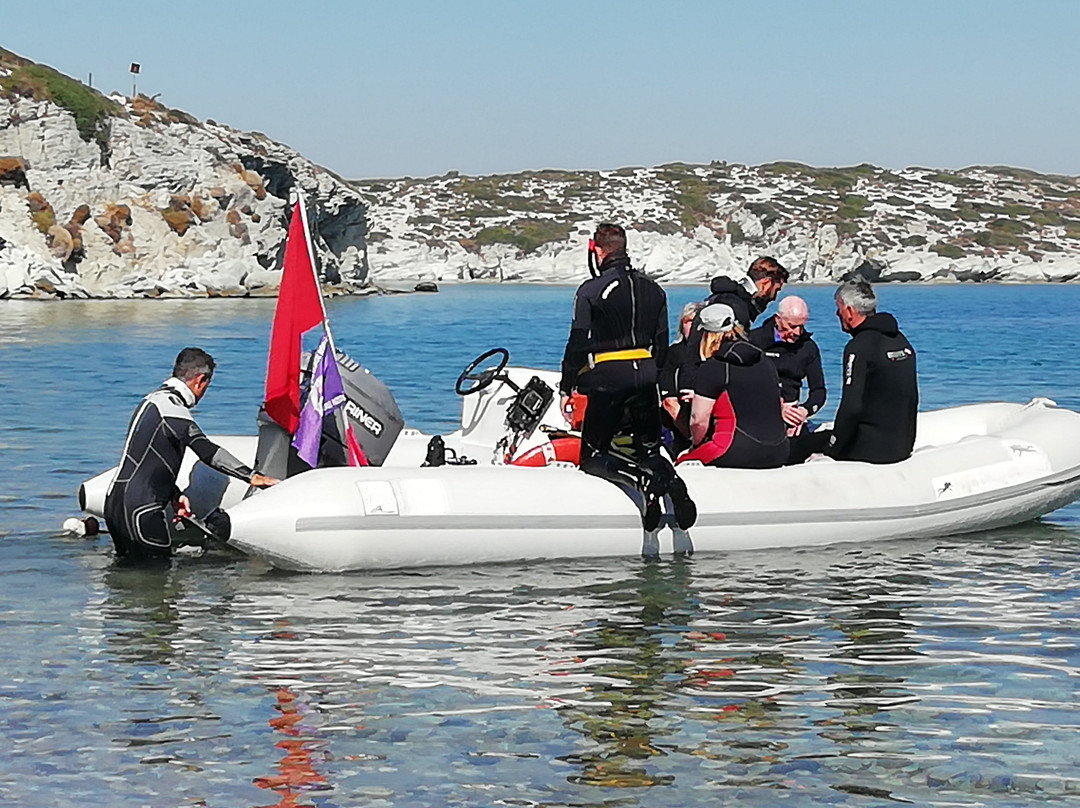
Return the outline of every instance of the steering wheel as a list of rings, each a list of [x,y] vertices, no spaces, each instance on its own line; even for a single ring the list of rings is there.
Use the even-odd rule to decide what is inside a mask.
[[[460,375],[455,384],[455,392],[459,395],[463,396],[476,393],[490,386],[500,375],[509,361],[509,353],[507,349],[501,347],[492,349],[484,353],[471,362]],[[476,369],[495,356],[499,357],[497,364],[493,367],[478,371]],[[466,382],[474,382],[471,386],[465,387]]]

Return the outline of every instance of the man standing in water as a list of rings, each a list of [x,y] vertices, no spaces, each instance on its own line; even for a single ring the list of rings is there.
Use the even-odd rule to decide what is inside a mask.
[[[639,489],[644,496],[643,527],[651,534],[659,525],[663,496],[670,495],[678,527],[685,531],[696,521],[697,511],[684,482],[676,473],[671,463],[660,454],[661,425],[657,365],[662,363],[668,347],[667,299],[659,285],[632,268],[626,253],[626,233],[620,225],[599,224],[590,246],[590,269],[595,276],[582,284],[576,292],[573,320],[562,363],[561,396],[564,412],[569,395],[576,387],[588,400],[582,427],[581,467],[584,472]],[[634,447],[629,456],[615,449],[611,443],[625,423]]]
[[[192,418],[190,411],[201,399],[209,386],[215,366],[213,358],[202,349],[189,347],[182,350],[176,358],[172,375],[158,389],[146,396],[132,417],[120,465],[105,500],[105,518],[118,556],[130,559],[167,558],[171,555],[169,520],[172,516],[191,516],[190,504],[175,485],[185,448],[189,448],[208,466],[258,487],[273,485],[278,480],[257,473],[208,439]],[[228,515],[216,510],[206,518],[207,525],[215,535],[227,540],[229,530]]]

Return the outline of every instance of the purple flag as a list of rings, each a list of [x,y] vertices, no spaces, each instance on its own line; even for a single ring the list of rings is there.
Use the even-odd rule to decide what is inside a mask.
[[[317,348],[313,360],[313,369],[306,401],[300,413],[299,424],[292,444],[297,450],[298,456],[313,468],[317,465],[324,416],[331,413],[343,405],[346,399],[338,367],[329,348],[329,339],[325,335]]]

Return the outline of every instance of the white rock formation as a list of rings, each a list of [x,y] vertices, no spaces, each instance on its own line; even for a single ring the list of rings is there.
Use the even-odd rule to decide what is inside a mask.
[[[203,123],[144,98],[113,97],[121,112],[110,119],[104,146],[80,136],[73,114],[49,101],[0,95],[0,165],[26,167],[0,173],[0,297],[104,297],[245,295],[273,290],[281,274],[267,271],[277,265],[291,211],[290,198],[295,185],[306,194],[324,276],[347,291],[366,285],[364,241],[365,211],[361,197],[349,185],[285,146],[257,133],[245,133],[211,122]]]
[[[629,228],[629,250],[634,263],[662,282],[699,284],[718,274],[743,272],[755,256],[773,255],[790,269],[796,281],[830,283],[857,269],[882,281],[932,281],[1058,282],[1080,280],[1080,180],[998,167],[947,172],[915,168],[892,172],[868,165],[828,170],[793,164],[746,166],[715,163],[706,166],[676,165],[598,172],[544,171],[482,177],[459,176],[355,182],[368,203],[370,272],[374,282],[385,284],[466,280],[576,283],[588,276],[585,247],[591,229],[602,220],[622,223]]]

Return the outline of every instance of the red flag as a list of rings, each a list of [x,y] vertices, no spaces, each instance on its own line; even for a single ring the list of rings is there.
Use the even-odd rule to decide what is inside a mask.
[[[294,208],[285,247],[283,273],[272,328],[265,393],[265,408],[268,415],[292,435],[299,425],[300,401],[300,362],[302,334],[322,322],[324,316],[320,292],[310,255],[299,202]]]
[[[346,443],[349,466],[366,466],[370,464],[357,440],[352,425],[346,420]]]

